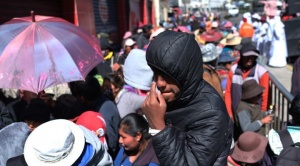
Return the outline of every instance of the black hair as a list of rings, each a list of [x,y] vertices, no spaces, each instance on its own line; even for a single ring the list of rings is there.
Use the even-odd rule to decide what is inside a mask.
[[[122,76],[121,76],[117,73],[109,73],[106,77],[108,78],[113,85],[117,88],[122,89],[124,84],[125,84],[125,83]]]
[[[207,62],[203,62],[203,64],[212,65],[210,66],[216,67],[217,66],[217,62],[218,58],[215,58],[214,60]]]
[[[147,33],[149,30],[153,29],[153,26],[150,24],[146,24],[148,25],[144,25],[142,29],[143,31],[143,33]]]
[[[123,68],[121,67],[115,72],[118,73],[119,76],[123,78],[121,79],[124,79]]]
[[[137,136],[137,135],[139,131],[142,135],[141,141],[145,141],[151,138],[151,136],[149,133],[149,127],[148,123],[145,118],[141,115],[136,113],[131,113],[122,118],[119,124],[119,129],[122,129],[123,132],[133,137]]]
[[[78,116],[83,113],[86,109],[84,107],[78,100],[76,97],[70,94],[62,94],[57,98],[55,108],[54,106],[53,112],[52,114],[55,119],[72,119]]]
[[[113,93],[111,87],[111,82],[109,78],[108,77],[104,77],[103,82],[102,89],[101,89],[105,97],[106,97],[110,100],[114,102],[115,102]]]
[[[101,37],[100,40],[100,45],[102,50],[112,50],[112,46],[109,42],[109,38],[107,37]]]
[[[22,120],[32,120],[42,122],[46,122],[50,120],[50,115],[52,111],[52,108],[45,103],[44,102],[43,100],[39,98],[36,98],[31,100],[23,114],[24,114],[24,119]]]
[[[165,21],[164,20],[160,20],[159,23],[159,24],[162,28]]]
[[[93,100],[102,95],[101,88],[101,87],[97,79],[92,76],[88,75],[85,79],[85,81],[78,81],[72,82],[70,83],[70,87],[71,91],[74,96],[79,97],[79,96],[84,97],[84,98],[89,100]]]

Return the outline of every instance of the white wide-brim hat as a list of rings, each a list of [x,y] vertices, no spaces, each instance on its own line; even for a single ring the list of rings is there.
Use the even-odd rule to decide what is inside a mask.
[[[80,128],[74,123],[68,120],[60,119],[56,120],[53,120],[45,123],[36,128],[29,136],[25,142],[24,153],[25,160],[28,165],[39,166],[49,165],[54,166],[66,166],[71,165],[79,158],[83,151],[85,144],[85,139],[84,134]]]

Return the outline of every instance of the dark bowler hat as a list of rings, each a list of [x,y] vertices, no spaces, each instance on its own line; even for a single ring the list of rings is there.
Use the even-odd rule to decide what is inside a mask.
[[[256,81],[257,80],[252,79],[250,80],[245,81],[242,85],[242,99],[249,99],[259,95],[263,93],[264,87],[260,86]]]

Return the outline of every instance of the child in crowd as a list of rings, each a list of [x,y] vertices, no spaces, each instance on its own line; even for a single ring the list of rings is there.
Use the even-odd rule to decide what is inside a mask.
[[[258,85],[256,81],[253,79],[252,79],[245,81],[242,85],[242,97],[241,95],[242,100],[239,103],[235,118],[240,131],[238,132],[242,133],[247,131],[251,131],[256,132],[262,135],[265,135],[265,131],[263,125],[271,122],[273,118],[273,115],[268,115],[268,112],[262,112],[258,103],[259,99],[262,94],[264,89],[262,86]],[[236,135],[236,139],[237,137],[239,135]]]

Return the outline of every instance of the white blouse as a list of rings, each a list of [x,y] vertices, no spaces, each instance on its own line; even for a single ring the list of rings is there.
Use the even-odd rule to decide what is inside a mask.
[[[272,128],[269,132],[268,138],[269,144],[271,148],[274,153],[274,154],[279,155],[282,150],[283,150],[283,146],[280,139],[279,134],[273,129]],[[299,142],[300,142],[300,127],[294,126],[288,126],[287,129],[291,136],[294,143]]]

